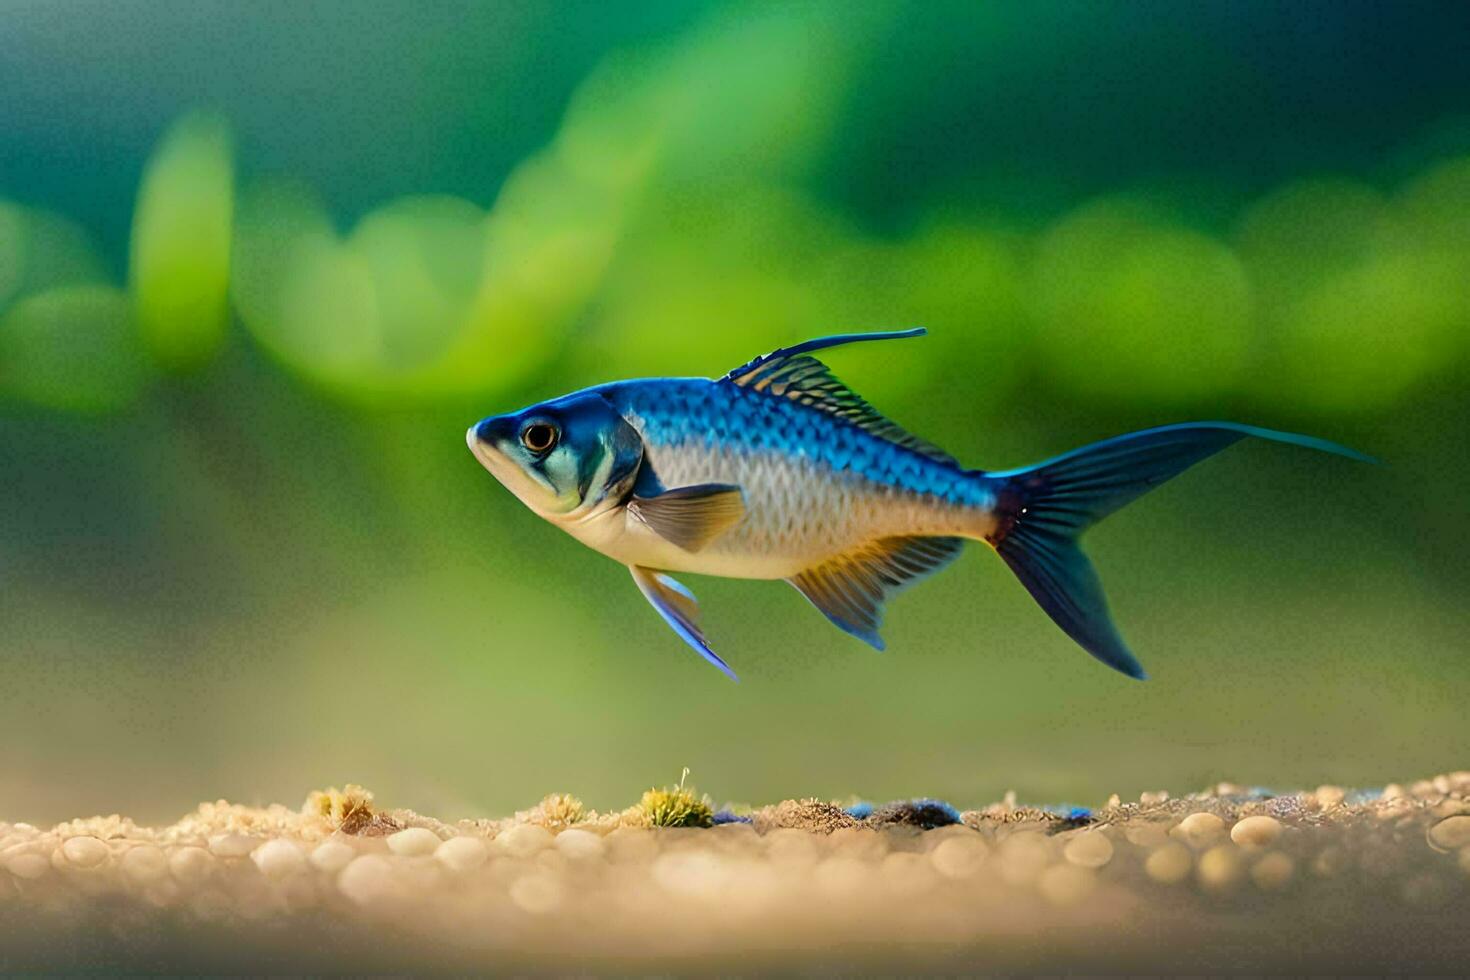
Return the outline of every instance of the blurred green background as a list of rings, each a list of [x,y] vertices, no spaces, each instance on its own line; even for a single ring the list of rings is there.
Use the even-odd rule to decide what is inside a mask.
[[[1014,788],[1023,800],[1081,802],[1225,779],[1267,785],[1374,784],[1465,766],[1470,685],[1470,461],[1470,77],[1464,59],[1470,7],[1461,3],[478,3],[0,0],[0,816],[42,822],[98,811],[167,820],[205,797],[293,803],[320,784],[361,781],[386,801],[448,816],[505,812],[562,789],[609,809],[689,768],[716,800],[933,794],[975,806]],[[984,547],[890,607],[884,656],[833,629],[785,585],[694,578],[711,638],[744,679],[732,685],[678,642],[619,568],[523,510],[464,450],[463,430],[477,418],[616,377],[720,373],[769,348],[829,333],[923,324],[927,340],[833,352],[835,370],[887,413],[975,466],[1011,467],[1152,423],[1217,417],[1314,433],[1384,457],[1385,468],[1258,444],[1234,448],[1110,520],[1089,536],[1118,620],[1154,679],[1138,685],[1095,663],[1060,634]]]

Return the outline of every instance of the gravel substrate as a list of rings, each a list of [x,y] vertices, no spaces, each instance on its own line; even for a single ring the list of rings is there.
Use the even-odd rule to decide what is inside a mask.
[[[794,800],[745,814],[714,810],[680,790],[646,796],[641,805],[613,814],[589,813],[572,797],[556,796],[510,819],[447,824],[406,810],[382,809],[358,789],[313,794],[301,810],[208,803],[170,827],[140,827],[118,816],[81,819],[46,828],[0,822],[0,968],[8,972],[52,969],[597,972],[994,972],[1081,969],[1097,972],[1460,972],[1470,954],[1470,771],[1368,793],[1330,787],[1279,796],[1228,785],[1176,799],[1162,793],[1089,811],[1054,812],[1003,803],[962,814],[934,799],[870,806]],[[715,826],[648,827],[651,818]]]

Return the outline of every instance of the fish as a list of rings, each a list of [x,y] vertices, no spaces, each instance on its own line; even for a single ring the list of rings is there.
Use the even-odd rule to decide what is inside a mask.
[[[467,445],[478,461],[529,509],[591,548],[627,566],[639,591],[680,639],[733,680],[739,678],[704,635],[697,598],[672,573],[788,582],[838,628],[881,651],[884,607],[896,594],[952,564],[969,540],[992,548],[1061,630],[1097,660],[1134,679],[1148,676],[1113,622],[1099,577],[1078,543],[1083,532],[1108,515],[1203,460],[1244,439],[1267,440],[1373,463],[1372,457],[1325,439],[1222,421],[1169,424],[1107,439],[1027,467],[990,471],[965,467],[949,453],[901,428],[836,377],[814,354],[837,346],[920,337],[920,329],[847,334],[807,341],[757,357],[719,378],[650,378],[604,383],[515,411],[486,417],[467,429]]]

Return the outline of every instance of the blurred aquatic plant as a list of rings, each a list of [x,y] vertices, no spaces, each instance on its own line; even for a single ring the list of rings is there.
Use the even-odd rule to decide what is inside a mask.
[[[1392,404],[1423,380],[1455,362],[1470,324],[1470,289],[1452,249],[1436,248],[1437,215],[1454,213],[1457,192],[1470,203],[1470,180],[1462,188],[1451,180],[1429,192],[1435,204],[1423,205],[1424,184],[1411,185],[1410,197],[1418,206],[1405,208],[1368,185],[1339,179],[1319,179],[1289,184],[1252,205],[1241,218],[1236,238],[1264,301],[1265,341],[1258,384],[1264,397],[1289,392],[1294,402],[1321,411],[1371,411]]]
[[[319,817],[326,821],[332,830],[351,835],[382,836],[400,829],[398,822],[374,806],[374,794],[358,785],[349,783],[340,789],[336,787],[310,792],[300,810],[305,815]]]
[[[1136,197],[1113,197],[1090,202],[1055,224],[1041,239],[1030,285],[1037,318],[1037,340],[1049,373],[1070,389],[1132,405],[1142,400],[1170,407],[1214,397],[1234,387],[1246,366],[1254,338],[1252,286],[1239,260],[1228,247],[1175,221],[1159,209]]]
[[[236,243],[236,303],[243,320],[262,344],[291,368],[342,393],[359,397],[446,395],[511,386],[556,355],[568,330],[587,313],[630,226],[647,225],[649,213],[665,215],[687,186],[721,198],[728,183],[744,188],[804,171],[821,154],[848,49],[861,34],[856,19],[845,36],[816,29],[834,13],[776,8],[755,17],[719,17],[679,42],[615,54],[578,88],[552,144],[514,169],[489,211],[481,215],[469,201],[406,197],[366,215],[343,240],[336,237],[330,217],[308,189],[275,183],[253,185],[242,197]],[[757,327],[775,336],[779,325],[760,313],[786,308],[798,291],[787,289],[765,308],[757,300],[767,279],[749,274],[731,288],[744,332]],[[641,333],[665,327],[656,310],[684,277],[665,265],[657,288],[640,292]],[[700,306],[705,316],[721,302],[704,293]],[[655,219],[653,235],[661,243],[674,241]],[[708,288],[707,274],[691,281]],[[621,310],[602,315],[617,323]]]
[[[582,801],[574,795],[563,793],[552,793],[543,798],[536,806],[526,811],[521,811],[516,814],[518,820],[544,827],[555,833],[587,820],[590,815]]]
[[[20,297],[44,291],[53,287],[106,282],[108,278],[105,265],[88,231],[78,223],[55,213],[0,199],[0,312]]]
[[[404,385],[442,362],[464,325],[478,282],[485,242],[483,213],[471,203],[448,197],[403,197],[365,216],[345,239],[339,239],[324,207],[309,187],[278,181],[253,184],[242,196],[237,232],[234,301],[243,321],[265,349],[313,379],[349,394],[386,391]]]
[[[80,225],[60,215],[0,200],[0,394],[47,409],[101,414],[128,406],[142,389],[149,375],[146,357],[139,346],[127,294],[108,283],[104,264],[86,231]]]
[[[96,284],[57,287],[24,298],[0,316],[0,391],[46,408],[97,414],[129,406],[141,390],[148,376],[145,357],[138,347],[127,294],[111,286]]]
[[[652,788],[645,792],[636,806],[631,809],[630,816],[634,823],[652,827],[676,828],[681,827],[708,827],[713,825],[714,811],[708,798],[695,795],[693,788],[686,788],[686,782],[690,770],[685,767],[678,785],[666,788]]]
[[[227,297],[230,275],[230,250],[234,204],[233,144],[228,124],[217,115],[195,111],[177,120],[160,141],[144,170],[133,220],[130,257],[129,283],[141,335],[151,353],[169,370],[190,370],[208,361],[223,343],[229,324]]]

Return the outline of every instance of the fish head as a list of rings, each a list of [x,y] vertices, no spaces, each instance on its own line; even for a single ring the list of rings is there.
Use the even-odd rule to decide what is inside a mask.
[[[602,395],[590,390],[534,405],[519,411],[485,418],[467,430],[467,445],[481,464],[532,511],[555,523],[580,521],[623,503],[630,493],[645,451],[641,435]]]

